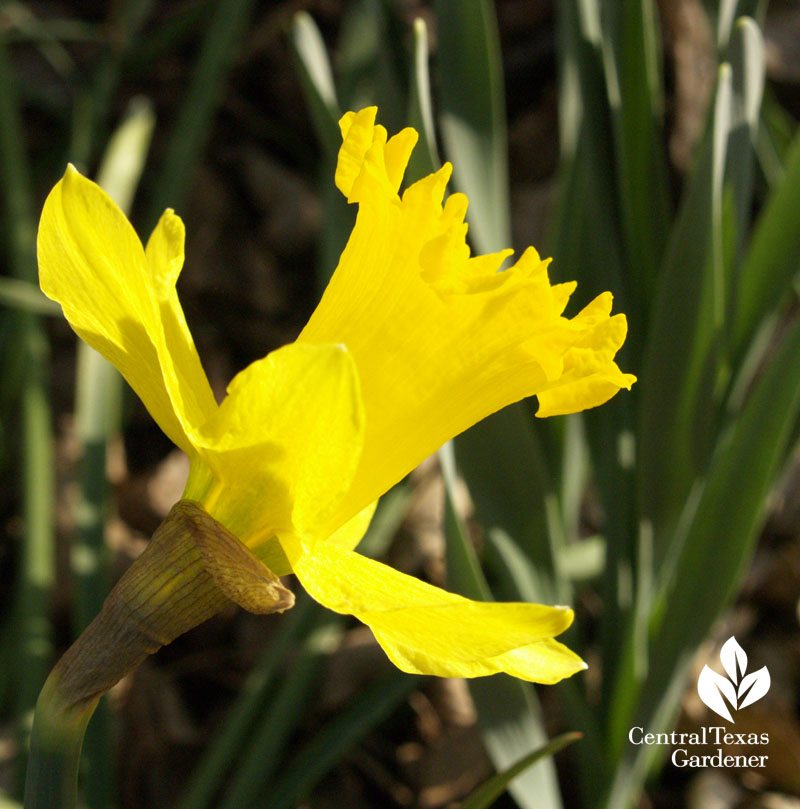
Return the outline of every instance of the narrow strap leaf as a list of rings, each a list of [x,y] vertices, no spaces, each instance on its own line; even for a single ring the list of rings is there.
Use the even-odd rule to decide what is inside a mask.
[[[553,755],[581,738],[582,734],[578,732],[572,732],[563,734],[555,738],[545,745],[531,752],[506,770],[497,774],[472,793],[462,805],[462,809],[488,809],[515,778],[542,758]]]

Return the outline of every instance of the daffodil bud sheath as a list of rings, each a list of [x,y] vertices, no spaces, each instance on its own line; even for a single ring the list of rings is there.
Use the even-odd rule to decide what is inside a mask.
[[[185,500],[176,504],[154,535],[149,546],[114,587],[98,615],[55,666],[42,691],[36,709],[25,800],[26,809],[48,809],[75,806],[77,765],[83,734],[100,697],[144,659],[185,632],[202,623],[233,601],[253,612],[264,613],[282,611],[294,605],[294,596],[240,541],[204,511],[198,504]]]

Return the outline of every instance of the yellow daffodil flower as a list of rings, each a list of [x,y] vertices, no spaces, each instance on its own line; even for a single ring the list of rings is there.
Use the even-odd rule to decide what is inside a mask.
[[[445,676],[478,676],[503,671],[527,680],[552,683],[585,667],[579,657],[553,639],[572,622],[569,608],[517,603],[477,603],[443,591],[356,553],[379,496],[449,439],[501,407],[531,395],[539,397],[539,416],[574,412],[600,404],[635,381],[613,362],[627,329],[624,315],[610,316],[611,294],[602,294],[570,320],[561,315],[576,284],[549,285],[546,262],[530,247],[508,271],[497,272],[510,251],[472,258],[466,242],[466,196],[453,193],[442,203],[451,169],[449,164],[397,194],[418,133],[407,128],[390,139],[371,108],[345,115],[335,184],[359,209],[356,225],[322,300],[296,342],[272,352],[236,375],[218,406],[205,375],[177,297],[176,281],[184,259],[184,224],[171,210],[165,212],[144,249],[125,216],[102,190],[71,167],[49,195],[42,214],[38,242],[41,287],[63,310],[74,331],[118,367],[163,430],[192,459],[183,516],[201,526],[206,514],[244,547],[224,561],[226,577],[244,555],[266,569],[264,579],[294,573],[313,598],[332,610],[353,615],[368,625],[392,661],[404,671]]]

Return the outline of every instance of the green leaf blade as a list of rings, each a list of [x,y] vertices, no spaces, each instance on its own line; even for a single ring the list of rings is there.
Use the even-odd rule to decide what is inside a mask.
[[[492,5],[486,0],[436,0],[434,7],[436,13],[439,56],[438,70],[441,132],[446,154],[454,162],[454,185],[470,198],[469,217],[473,242],[478,252],[487,253],[503,249],[511,244],[509,207],[507,140],[501,58],[497,23]]]
[[[497,774],[472,793],[468,799],[462,804],[462,809],[487,809],[506,789],[512,781],[528,768],[544,757],[551,756],[583,737],[578,731],[564,734],[555,738],[545,745],[534,750],[504,771]]]

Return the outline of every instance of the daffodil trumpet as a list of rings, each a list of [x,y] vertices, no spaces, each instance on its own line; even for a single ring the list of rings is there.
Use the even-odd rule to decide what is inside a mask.
[[[107,601],[96,627],[59,663],[45,691],[50,704],[87,706],[145,655],[232,601],[257,612],[281,611],[291,605],[292,596],[278,578],[293,573],[315,601],[367,623],[390,659],[405,672],[472,678],[502,671],[529,681],[553,683],[586,667],[577,655],[553,639],[573,621],[569,607],[469,601],[356,553],[380,496],[449,439],[505,405],[536,394],[541,416],[569,413],[599,405],[636,380],[613,361],[628,329],[624,314],[611,315],[612,295],[604,292],[571,319],[563,316],[575,283],[550,284],[547,261],[529,247],[509,269],[499,270],[512,251],[472,257],[466,241],[466,196],[455,192],[445,199],[450,164],[399,192],[417,133],[409,127],[389,139],[373,107],[343,116],[336,183],[349,202],[358,204],[357,221],[328,288],[297,341],[268,354],[236,375],[218,405],[204,372],[178,300],[176,283],[184,258],[184,223],[168,209],[143,247],[125,216],[100,188],[70,167],[45,202],[38,235],[40,282],[44,293],[59,303],[75,332],[119,369],[165,433],[192,461],[184,497]]]

